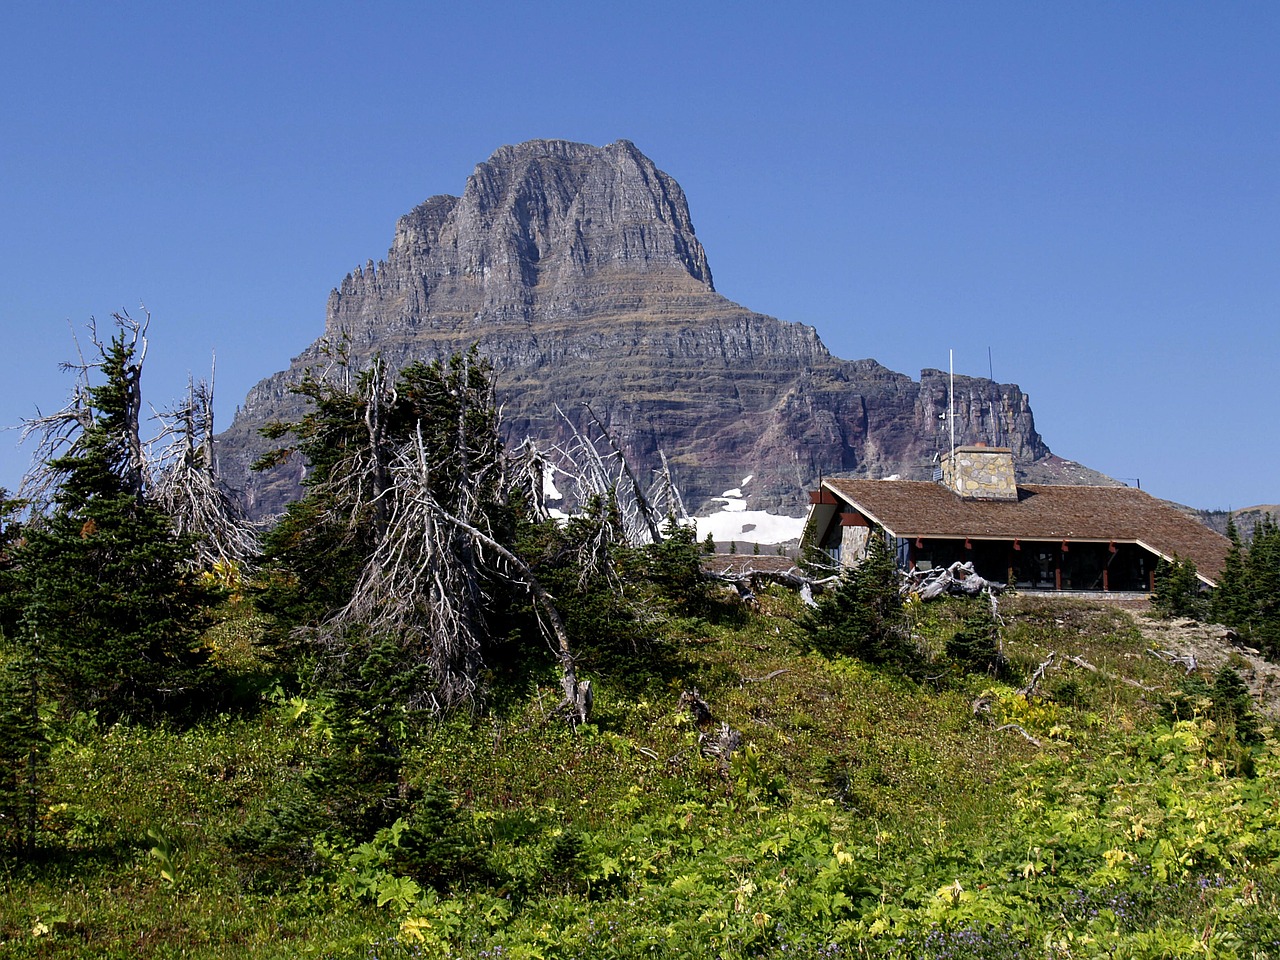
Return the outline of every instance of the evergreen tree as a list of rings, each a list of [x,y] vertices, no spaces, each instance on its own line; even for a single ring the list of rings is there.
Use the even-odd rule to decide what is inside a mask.
[[[1151,597],[1151,607],[1163,617],[1185,617],[1200,620],[1206,613],[1206,604],[1200,593],[1200,585],[1194,561],[1183,560],[1175,556],[1173,561],[1159,560],[1154,575],[1154,590]]]
[[[866,555],[856,566],[843,571],[835,589],[825,594],[806,623],[815,647],[824,654],[853,656],[871,663],[893,665],[910,670],[920,665],[921,655],[911,636],[900,590],[900,577],[894,555],[881,535],[873,533],[868,543]]]
[[[7,851],[19,852],[29,858],[34,853],[36,841],[37,810],[40,804],[40,787],[48,746],[39,714],[38,661],[34,651],[12,644],[4,644],[0,649],[0,853]]]
[[[984,599],[974,601],[977,606],[965,619],[962,627],[945,643],[945,654],[966,672],[988,673],[995,678],[1008,671],[1008,662],[1000,649],[999,624],[990,606]]]
[[[23,623],[28,643],[38,643],[52,692],[68,710],[98,710],[105,720],[153,715],[156,710],[180,705],[197,680],[197,641],[203,627],[204,591],[186,575],[192,557],[189,544],[172,534],[167,517],[146,501],[140,443],[137,434],[141,370],[135,342],[120,328],[110,342],[102,345],[98,369],[102,382],[86,389],[80,428],[62,454],[47,461],[48,474],[58,479],[50,513],[27,527],[15,577],[24,606]]]
[[[1255,709],[1248,687],[1238,671],[1228,664],[1224,664],[1215,675],[1211,691],[1211,697],[1215,712],[1220,718],[1229,720],[1233,724],[1236,737],[1243,743],[1249,744],[1261,742],[1261,720]]]
[[[6,489],[0,486],[0,638],[16,638],[21,614],[21,602],[16,575],[17,551],[22,535],[22,526],[18,518],[24,503],[10,497]]]
[[[1245,615],[1239,625],[1252,642],[1273,658],[1280,656],[1280,529],[1272,516],[1268,515],[1255,526],[1245,561]]]
[[[1267,515],[1255,525],[1248,548],[1242,547],[1233,519],[1228,522],[1227,534],[1231,543],[1210,608],[1214,619],[1238,631],[1240,635],[1274,659],[1280,655],[1280,528],[1271,516]]]
[[[306,497],[292,506],[267,541],[268,576],[259,602],[285,625],[309,627],[332,683],[348,684],[350,658],[358,661],[391,641],[401,652],[399,659],[379,656],[417,679],[397,687],[412,705],[438,712],[474,698],[490,633],[488,612],[509,587],[495,576],[482,544],[511,539],[515,512],[508,506],[503,457],[489,365],[474,353],[442,363],[413,363],[393,378],[378,358],[361,375],[326,378],[309,374],[297,390],[311,401],[311,408],[297,423],[272,425],[268,437],[293,436],[297,447],[276,452],[262,462],[266,466],[297,450],[311,464]]]
[[[1248,600],[1243,548],[1233,516],[1229,515],[1226,532],[1230,545],[1210,606],[1210,616],[1214,621],[1238,628],[1248,620]]]

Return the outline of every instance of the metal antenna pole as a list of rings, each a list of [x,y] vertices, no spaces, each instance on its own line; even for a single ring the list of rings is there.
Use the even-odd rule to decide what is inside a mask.
[[[955,450],[955,437],[954,420],[955,416],[954,401],[954,351],[952,348],[949,352],[949,400],[948,423],[950,431],[950,448],[952,476],[952,485],[956,487]]]

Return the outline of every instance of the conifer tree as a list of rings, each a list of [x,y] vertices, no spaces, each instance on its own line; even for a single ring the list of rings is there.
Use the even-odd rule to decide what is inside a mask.
[[[0,487],[0,851],[17,851],[28,857],[34,852],[37,807],[39,802],[39,783],[47,745],[39,715],[38,660],[36,652],[18,640],[22,610],[16,563],[22,528],[17,519],[22,505]]]
[[[1242,625],[1250,639],[1273,658],[1280,656],[1280,527],[1271,515],[1267,515],[1255,526],[1245,561],[1245,581],[1247,585],[1245,604],[1246,614]]]
[[[267,542],[267,555],[277,578],[286,577],[290,586],[264,598],[273,614],[310,628],[324,665],[332,666],[334,682],[360,676],[344,661],[361,658],[388,640],[402,652],[396,668],[415,679],[399,687],[400,705],[437,711],[455,707],[475,697],[489,631],[487,613],[501,585],[482,543],[509,539],[512,522],[489,365],[473,353],[444,363],[414,363],[393,377],[377,357],[367,370],[353,378],[341,345],[336,348],[338,375],[307,375],[298,391],[311,401],[311,408],[297,423],[273,425],[268,436],[292,436],[311,467],[306,498],[293,505]],[[263,465],[292,451],[281,450]]]
[[[40,802],[40,787],[48,746],[39,712],[38,658],[34,649],[6,643],[0,653],[0,853],[7,851],[19,852],[29,858],[34,853],[36,842],[37,809]]]
[[[1175,556],[1172,561],[1159,560],[1154,575],[1154,588],[1151,598],[1151,607],[1163,617],[1185,617],[1198,620],[1205,614],[1205,604],[1200,594],[1200,585],[1195,564],[1190,560],[1184,560]]]
[[[1237,627],[1248,619],[1247,583],[1245,573],[1243,548],[1233,516],[1229,516],[1226,531],[1230,546],[1210,606],[1210,616],[1217,622]]]
[[[7,490],[0,486],[0,639],[14,639],[17,635],[17,629],[21,616],[21,606],[16,575],[17,548],[20,542],[22,527],[18,519],[23,506],[21,501],[11,498]]]
[[[44,489],[52,489],[50,511],[27,526],[16,575],[23,606],[23,631],[29,644],[38,644],[51,691],[67,710],[97,710],[105,720],[146,717],[181,704],[197,679],[197,641],[202,628],[203,590],[187,576],[191,545],[173,534],[167,517],[146,500],[145,465],[138,433],[142,362],[139,346],[140,328],[117,316],[117,331],[108,343],[97,343],[100,356],[81,370],[86,377],[71,408],[73,422],[58,453],[43,463]],[[88,383],[89,370],[96,369],[99,384]]]
[[[825,654],[853,656],[871,663],[893,665],[910,670],[919,665],[920,654],[911,638],[903,602],[899,591],[900,579],[894,555],[881,535],[873,533],[868,543],[866,554],[856,565],[843,571],[835,589],[825,594],[807,624],[816,648]]]

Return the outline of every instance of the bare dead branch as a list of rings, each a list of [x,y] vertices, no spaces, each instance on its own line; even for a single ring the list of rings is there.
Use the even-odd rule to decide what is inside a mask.
[[[1135,680],[1122,676],[1108,673],[1078,656],[1071,656],[1066,660],[1074,665],[1110,680],[1116,680],[1147,692],[1158,692],[1156,688],[1145,685]]]
[[[1047,671],[1054,663],[1056,656],[1056,651],[1051,651],[1046,659],[1039,664],[1024,687],[1016,692],[1025,699],[1028,699],[1035,691],[1040,681],[1045,676]]]
[[[214,418],[212,385],[203,381],[197,383],[189,378],[187,400],[176,408],[156,414],[163,427],[149,448],[148,459],[153,479],[147,497],[168,515],[175,532],[194,539],[196,565],[210,570],[216,565],[248,563],[260,553],[258,534],[236,498],[218,479],[213,451]]]
[[[1166,662],[1184,667],[1186,674],[1190,674],[1197,669],[1198,663],[1194,654],[1187,654],[1181,655],[1170,651],[1153,649],[1147,650],[1151,655]]]
[[[1019,724],[1013,723],[1009,723],[995,728],[996,732],[1008,730],[1012,730],[1019,733],[1029,742],[1038,748],[1042,746],[1041,742],[1026,731],[1026,729]]]
[[[628,481],[641,517],[648,528],[653,543],[660,543],[664,540],[660,530],[661,516],[657,514],[638,481],[617,441],[604,425],[589,404],[584,404],[585,408],[595,424],[616,455],[624,475]]]

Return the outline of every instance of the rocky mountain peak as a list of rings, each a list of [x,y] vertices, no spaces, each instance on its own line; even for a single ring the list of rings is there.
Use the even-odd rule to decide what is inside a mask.
[[[751,475],[754,504],[798,512],[804,510],[803,488],[820,475],[928,477],[941,440],[938,415],[946,410],[945,385],[936,371],[924,371],[919,382],[870,360],[846,361],[832,357],[812,328],[755,313],[717,294],[680,185],[625,139],[602,147],[559,140],[535,140],[500,148],[476,167],[459,196],[434,195],[399,218],[385,259],[350,272],[329,296],[323,339],[345,338],[357,364],[379,353],[394,367],[479,346],[493,361],[512,442],[531,436],[554,439],[566,429],[557,407],[580,423],[587,402],[643,469],[664,450],[691,505],[701,504]],[[254,514],[273,513],[298,492],[301,464],[265,477],[250,475],[248,465],[267,448],[257,431],[267,420],[296,418],[302,406],[288,388],[321,359],[318,339],[281,372],[255,386],[220,444],[222,469],[231,483],[244,489]],[[957,437],[1011,446],[1027,478],[1058,463],[1036,432],[1029,404],[1017,386],[957,377]]]

